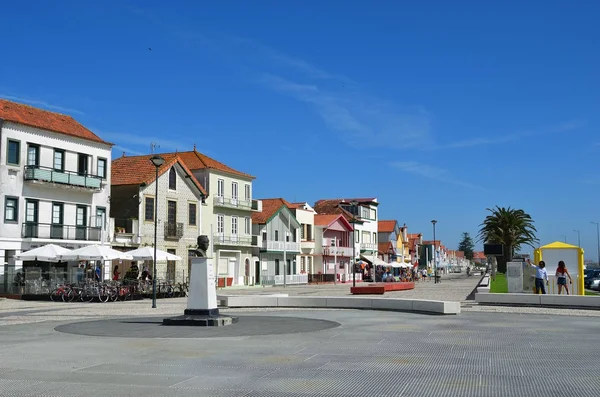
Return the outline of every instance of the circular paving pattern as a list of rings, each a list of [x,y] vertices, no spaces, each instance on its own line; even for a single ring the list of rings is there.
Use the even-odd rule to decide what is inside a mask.
[[[165,326],[161,324],[164,317],[130,318],[122,318],[90,321],[71,323],[58,326],[54,329],[60,332],[88,336],[144,338],[201,338],[224,337],[235,337],[275,335],[302,333],[320,331],[340,326],[338,322],[311,318],[265,316],[239,316],[239,322],[230,325],[215,327],[181,326]]]

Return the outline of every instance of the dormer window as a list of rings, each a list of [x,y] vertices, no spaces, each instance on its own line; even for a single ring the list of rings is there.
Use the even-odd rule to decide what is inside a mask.
[[[172,167],[169,171],[169,189],[172,190],[176,190],[176,172],[175,167]]]

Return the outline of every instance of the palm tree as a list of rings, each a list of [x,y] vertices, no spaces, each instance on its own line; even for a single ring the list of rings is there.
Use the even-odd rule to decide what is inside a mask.
[[[520,209],[507,208],[496,206],[494,209],[486,208],[491,214],[487,216],[481,225],[478,236],[478,240],[485,243],[496,244],[502,244],[504,248],[504,255],[498,258],[498,272],[506,273],[506,263],[512,261],[515,252],[519,250],[522,245],[528,245],[532,247],[539,241],[535,234],[537,231],[531,216]]]

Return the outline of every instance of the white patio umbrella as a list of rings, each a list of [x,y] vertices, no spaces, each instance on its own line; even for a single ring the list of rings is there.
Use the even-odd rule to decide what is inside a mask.
[[[154,260],[154,248],[149,246],[145,246],[125,253],[133,257],[133,260]],[[182,258],[178,256],[159,249],[156,249],[156,261],[178,261],[182,259]]]
[[[115,250],[107,246],[99,245],[90,245],[72,251],[66,254],[59,256],[61,260],[94,260],[105,261],[119,259],[131,260],[133,258],[129,255],[127,253]]]
[[[59,256],[68,254],[73,251],[54,244],[48,244],[22,253],[15,256],[17,260],[28,261],[58,262],[60,260]]]

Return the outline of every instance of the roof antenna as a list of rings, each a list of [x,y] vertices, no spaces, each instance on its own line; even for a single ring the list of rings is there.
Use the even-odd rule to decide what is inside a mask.
[[[150,146],[151,150],[151,153],[154,154],[154,153],[156,149],[156,148],[160,148],[160,144],[159,146],[156,142],[151,142]]]
[[[193,150],[196,151],[196,143],[194,143],[193,146]]]
[[[122,152],[122,157],[125,157],[126,155],[125,151]]]

